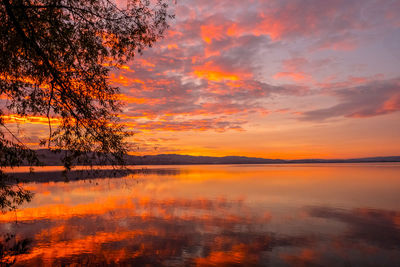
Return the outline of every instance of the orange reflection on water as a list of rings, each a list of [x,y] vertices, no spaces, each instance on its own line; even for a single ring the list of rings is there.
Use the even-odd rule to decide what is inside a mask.
[[[400,165],[339,165],[177,166],[172,168],[180,171],[165,171],[173,167],[164,167],[163,175],[150,171],[118,178],[102,178],[60,182],[30,183],[26,187],[36,192],[33,201],[16,211],[0,215],[0,231],[14,233],[17,240],[31,240],[28,252],[16,257],[18,265],[63,265],[71,263],[83,264],[168,265],[226,266],[237,264],[273,266],[281,264],[294,266],[327,265],[332,257],[345,260],[354,265],[366,265],[376,261],[388,266],[400,261],[400,210],[398,210],[400,181],[399,176]],[[368,252],[368,256],[359,257]]]
[[[27,254],[20,256],[19,261],[28,261],[35,258],[39,258],[49,261],[46,263],[52,263],[54,258],[62,258],[71,256],[82,253],[92,253],[96,254],[100,252],[102,244],[118,241],[122,241],[126,239],[133,239],[145,234],[149,234],[154,236],[158,233],[146,232],[140,230],[114,233],[100,232],[95,235],[90,235],[72,240],[62,240],[60,236],[65,234],[65,226],[61,226],[50,230],[51,234],[47,236],[42,233],[34,237],[45,242],[51,242],[51,246],[38,246],[32,249],[29,254]],[[122,257],[121,252],[125,250],[123,248],[117,255]],[[112,261],[118,261],[119,257],[115,257]],[[46,240],[41,238],[46,237]]]

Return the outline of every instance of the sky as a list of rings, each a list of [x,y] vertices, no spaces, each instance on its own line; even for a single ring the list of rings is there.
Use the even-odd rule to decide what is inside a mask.
[[[109,79],[111,83],[121,88],[121,98],[125,103],[120,119],[136,134],[129,140],[132,144],[131,153],[138,155],[171,153],[178,154],[217,156],[233,155],[288,159],[309,158],[343,158],[400,155],[400,15],[400,0],[394,0],[271,0],[267,1],[257,0],[246,1],[240,0],[179,0],[172,6],[175,16],[164,38],[118,70],[112,72]],[[28,129],[21,133],[27,142],[34,144],[43,132],[43,126],[39,119],[30,119]]]

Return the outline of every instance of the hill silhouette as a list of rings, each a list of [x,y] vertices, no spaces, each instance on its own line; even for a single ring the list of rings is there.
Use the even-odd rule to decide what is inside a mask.
[[[201,164],[279,164],[302,163],[359,163],[382,162],[400,162],[400,156],[372,157],[344,159],[298,159],[294,160],[274,159],[252,157],[236,156],[215,157],[203,156],[196,156],[173,154],[160,154],[158,155],[148,155],[144,156],[126,155],[125,158],[127,165],[178,165]],[[37,150],[40,159],[46,166],[58,166],[62,165],[61,158],[63,152],[57,153],[52,152],[46,149]]]

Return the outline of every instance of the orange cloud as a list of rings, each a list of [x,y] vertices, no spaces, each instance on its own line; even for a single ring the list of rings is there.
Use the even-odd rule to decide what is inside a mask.
[[[22,116],[15,114],[10,114],[8,115],[3,115],[2,117],[5,123],[11,123],[26,124],[24,123],[34,124],[47,125],[49,124],[49,120],[52,125],[58,125],[62,122],[60,118],[52,118],[48,119],[47,117],[43,116]]]
[[[227,70],[221,66],[216,64],[210,61],[202,65],[194,67],[194,69],[193,74],[198,77],[201,78],[216,82],[227,81],[237,81],[245,78],[249,76],[249,73],[239,73],[241,72]]]
[[[129,96],[124,94],[119,94],[118,97],[118,99],[124,102],[132,104],[145,104],[154,105],[158,104],[163,100],[161,99],[142,98],[141,98]],[[121,114],[122,116],[124,115],[122,114]]]
[[[213,70],[212,70],[198,69],[193,72],[197,77],[207,79],[211,81],[220,81],[229,80],[234,81],[239,80],[239,76],[231,73],[221,71]]]
[[[208,25],[202,25],[201,28],[201,35],[204,41],[209,44],[211,43],[213,39],[221,39],[225,34],[225,27],[222,25],[216,25],[210,24]]]
[[[142,80],[138,79],[132,79],[125,75],[121,74],[118,75],[118,77],[115,73],[111,73],[110,77],[109,78],[110,82],[115,85],[126,86],[131,86],[136,83],[142,84],[144,83]]]

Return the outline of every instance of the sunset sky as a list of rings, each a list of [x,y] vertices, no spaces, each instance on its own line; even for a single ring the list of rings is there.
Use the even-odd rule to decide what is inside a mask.
[[[176,18],[171,21],[166,37],[117,71],[111,72],[110,81],[121,88],[121,97],[126,103],[121,118],[136,134],[130,139],[134,146],[131,153],[139,155],[168,153],[215,156],[235,155],[274,158],[340,158],[400,155],[400,0],[346,0],[272,0],[268,1],[218,0],[179,0],[173,6]],[[42,136],[47,135],[47,120],[32,118],[26,123],[20,122],[19,136],[34,146]],[[15,119],[8,118],[16,130]]]

